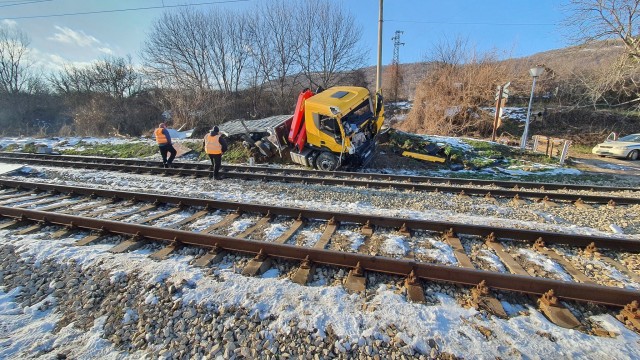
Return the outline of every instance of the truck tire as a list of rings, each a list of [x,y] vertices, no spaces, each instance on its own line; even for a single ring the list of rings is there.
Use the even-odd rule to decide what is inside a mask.
[[[261,141],[256,141],[255,144],[261,154],[266,157],[269,157],[273,156],[273,153],[270,148],[268,144],[263,142],[260,140]]]
[[[315,161],[315,165],[316,169],[324,171],[332,171],[338,168],[338,160],[335,155],[326,151],[322,151],[318,156]]]

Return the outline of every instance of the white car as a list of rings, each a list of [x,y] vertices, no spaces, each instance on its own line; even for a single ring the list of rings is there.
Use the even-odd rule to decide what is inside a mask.
[[[640,157],[640,134],[632,134],[619,138],[616,140],[610,140],[611,136],[609,136],[605,142],[598,144],[592,149],[592,153],[601,156],[608,156],[624,158],[631,160],[638,160]]]

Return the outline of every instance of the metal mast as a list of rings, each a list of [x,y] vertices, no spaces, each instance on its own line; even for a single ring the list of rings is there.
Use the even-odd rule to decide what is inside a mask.
[[[392,40],[394,40],[394,50],[392,64],[394,64],[398,65],[399,63],[399,52],[400,46],[406,45],[400,41],[400,35],[404,33],[404,31],[396,30],[393,37],[392,36]]]

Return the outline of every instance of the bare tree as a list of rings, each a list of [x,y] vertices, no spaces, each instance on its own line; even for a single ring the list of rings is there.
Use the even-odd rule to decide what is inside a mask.
[[[362,31],[355,23],[355,19],[339,5],[329,2],[314,0],[305,0],[295,12],[297,16],[296,21],[301,27],[299,32],[301,39],[296,55],[302,71],[310,84],[326,88],[335,85],[342,80],[345,75],[363,66],[363,59],[367,56],[366,51],[359,47]]]
[[[101,60],[93,64],[89,74],[95,79],[89,81],[95,83],[98,91],[119,99],[132,94],[139,88],[139,75],[132,65],[130,56],[126,58],[118,57],[114,57]]]
[[[640,41],[638,32],[640,28],[640,0],[571,0],[568,5],[569,15],[564,24],[573,31],[572,38],[582,42],[605,39],[618,38],[624,43],[628,56],[636,60],[640,60]]]
[[[33,72],[33,63],[28,60],[27,56],[29,49],[30,41],[27,35],[18,29],[11,28],[5,25],[0,25],[0,92],[15,94],[19,92],[36,92],[42,90],[42,83],[38,76]]]
[[[461,65],[468,61],[469,61],[470,51],[470,46],[468,37],[457,36],[451,41],[443,39],[433,44],[431,51],[424,56],[427,62],[431,62],[442,65],[449,65],[454,66]]]
[[[298,23],[292,14],[296,12],[295,5],[282,0],[275,0],[258,4],[249,23],[249,28],[251,41],[250,50],[253,63],[271,98],[276,104],[276,108],[285,109],[290,106],[292,95],[293,97],[292,84],[297,84],[297,77],[300,69],[297,65],[295,54],[300,46],[299,37]]]
[[[167,82],[176,87],[207,89],[211,88],[216,77],[212,73],[213,69],[208,66],[211,64],[207,41],[208,22],[204,15],[188,8],[184,8],[178,11],[165,13],[162,18],[155,22],[149,35],[143,46],[142,55],[149,74],[155,78]]]
[[[47,79],[55,91],[62,94],[83,93],[87,93],[95,90],[95,78],[91,76],[89,68],[82,68],[75,66],[64,65],[63,69],[49,75]]]
[[[640,69],[639,65],[640,57],[640,0],[571,0],[568,5],[569,15],[565,21],[564,26],[569,29],[573,40],[586,43],[592,43],[598,40],[613,40],[623,43],[625,51],[617,61],[605,64],[591,73],[581,72],[572,74],[572,78],[578,81],[579,88],[584,96],[578,101],[588,100],[592,106],[604,105],[613,106],[635,104],[637,107],[640,96],[640,85],[637,81],[640,77]],[[611,41],[604,41],[601,46],[611,46]]]

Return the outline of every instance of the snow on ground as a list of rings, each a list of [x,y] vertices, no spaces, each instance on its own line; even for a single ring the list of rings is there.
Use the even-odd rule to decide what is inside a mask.
[[[408,304],[404,296],[395,293],[382,284],[367,297],[368,306],[363,310],[365,298],[360,295],[347,293],[342,286],[301,286],[279,277],[277,270],[273,269],[260,278],[246,277],[236,273],[232,268],[221,266],[214,271],[223,281],[219,281],[203,274],[203,269],[189,266],[190,256],[174,256],[164,261],[148,261],[148,251],[137,251],[126,254],[111,254],[107,252],[110,244],[101,244],[85,247],[71,247],[76,238],[38,240],[36,235],[10,236],[3,230],[0,237],[15,246],[21,257],[64,262],[73,259],[84,267],[95,266],[112,271],[114,277],[135,272],[150,283],[166,280],[177,282],[185,280],[192,284],[177,295],[184,302],[212,302],[246,307],[263,318],[275,316],[269,330],[276,332],[291,331],[290,321],[295,319],[301,327],[326,332],[329,324],[338,337],[352,344],[367,336],[389,341],[387,334],[380,330],[392,324],[399,330],[398,337],[418,351],[429,354],[429,341],[435,341],[441,350],[465,358],[510,358],[517,357],[547,359],[552,358],[631,359],[640,357],[640,337],[609,315],[592,316],[591,320],[618,335],[612,338],[590,336],[575,330],[562,329],[552,324],[534,308],[524,308],[519,305],[506,303],[512,317],[506,320],[494,317],[484,318],[473,309],[461,308],[453,298],[436,292],[437,305]],[[101,337],[104,318],[97,318],[89,331],[81,332],[68,325],[56,334],[52,331],[59,318],[54,301],[20,309],[13,300],[18,290],[14,289],[10,292],[0,291],[0,321],[1,327],[0,358],[10,358],[37,345],[45,349],[56,343],[57,348],[73,347],[78,358],[121,358],[125,356]],[[490,329],[492,335],[487,338],[480,332],[480,328]],[[142,288],[150,293],[145,297],[152,304],[155,296]],[[142,354],[136,353],[127,357],[139,358]],[[512,309],[524,310],[521,314]]]
[[[175,255],[162,262],[148,261],[149,248],[126,254],[111,254],[106,252],[111,244],[102,244],[85,247],[70,246],[77,238],[36,240],[43,235],[9,236],[7,231],[0,231],[0,239],[18,247],[19,256],[63,262],[72,258],[85,266],[99,266],[112,272],[114,278],[135,272],[151,283],[167,280],[178,282],[185,280],[196,286],[185,288],[180,295],[183,302],[214,302],[244,306],[264,317],[275,316],[271,331],[290,331],[289,322],[295,318],[301,326],[326,333],[328,324],[339,337],[353,343],[368,335],[381,339],[389,338],[381,329],[392,324],[399,328],[402,341],[427,354],[430,340],[435,340],[441,350],[465,358],[604,358],[627,359],[640,358],[640,336],[623,327],[620,322],[608,315],[591,316],[591,320],[617,335],[613,338],[597,337],[555,326],[534,308],[502,302],[511,317],[505,320],[494,317],[485,318],[472,309],[461,308],[455,300],[443,293],[436,293],[437,305],[408,304],[405,297],[381,285],[365,298],[360,295],[347,293],[342,287],[315,283],[310,286],[299,286],[286,279],[275,269],[268,270],[261,278],[242,277],[230,264],[219,264],[214,273],[224,281],[214,280],[200,269],[188,265],[192,257]],[[169,178],[98,171],[49,168],[76,181],[39,178],[34,180],[44,182],[96,187],[105,189],[148,192],[157,191],[169,194],[219,200],[288,205],[328,211],[346,211],[383,216],[398,216],[415,219],[461,222],[481,225],[526,228],[577,234],[608,236],[612,234],[591,228],[562,224],[540,223],[463,214],[452,211],[422,212],[399,208],[380,208],[364,202],[337,201],[321,202],[288,198],[286,192],[276,196],[230,181],[224,181],[202,190],[202,180],[177,182]],[[128,354],[120,352],[110,343],[102,338],[104,318],[97,318],[89,331],[81,332],[69,324],[56,333],[52,331],[59,319],[54,298],[22,309],[14,300],[17,290],[0,289],[0,358],[12,358],[24,351],[50,348],[55,342],[57,348],[72,347],[79,358],[141,358],[141,353]],[[446,264],[457,264],[452,248],[439,240],[427,238],[430,248],[422,247],[416,250]],[[391,254],[405,255],[409,250],[407,238],[390,234],[384,242],[384,250]],[[565,280],[570,278],[564,270],[523,248],[520,253],[528,259]],[[224,214],[213,213],[191,224],[191,230],[200,231],[223,218]],[[301,231],[298,235],[305,246],[313,246],[323,233],[316,231]],[[358,233],[339,229],[340,234],[348,238],[354,252],[365,239]],[[287,229],[281,225],[272,225],[266,229],[267,240],[274,240]],[[505,271],[496,256],[483,250],[481,257],[501,271]],[[242,232],[254,223],[238,220],[232,224],[231,234]],[[492,335],[487,337],[478,331],[479,327],[490,328]],[[147,303],[153,304],[157,299],[152,292],[146,294]],[[629,239],[640,239],[638,234],[614,234]],[[48,168],[32,167],[31,175]],[[167,226],[178,218],[164,219]],[[620,273],[620,282],[628,281]],[[461,142],[455,146],[469,146]]]
[[[23,137],[6,137],[4,138],[0,138],[0,147],[4,148],[5,147],[14,144],[20,146],[21,148],[30,143],[47,145],[57,151],[71,149],[77,149],[79,143],[83,143],[87,145],[106,144],[110,144],[114,145],[121,144],[125,144],[133,142],[145,142],[151,144],[155,144],[155,141],[150,139],[136,138],[107,138],[85,137],[61,137],[45,138]]]
[[[345,201],[323,202],[296,200],[288,197],[286,192],[282,192],[280,196],[275,198],[271,193],[266,194],[257,187],[248,187],[236,182],[224,181],[220,183],[212,183],[216,190],[208,191],[202,191],[202,180],[186,181],[175,182],[175,180],[153,176],[130,174],[124,175],[120,173],[89,170],[80,170],[42,167],[32,169],[50,170],[65,174],[64,178],[73,178],[78,181],[40,178],[36,180],[40,182],[81,186],[89,184],[93,187],[113,190],[139,192],[160,192],[174,195],[228,201],[255,203],[270,205],[274,204],[326,211],[351,212],[381,216],[392,216],[413,219],[505,227],[516,228],[525,228],[564,233],[640,239],[640,234],[614,234],[589,227],[581,227],[573,225],[531,222],[497,217],[478,216],[446,210],[441,210],[437,212],[420,212],[412,210],[397,208],[379,208],[363,202],[350,202],[345,195]],[[348,195],[349,189],[334,188],[335,191],[343,191]],[[239,228],[250,224],[237,223]]]

